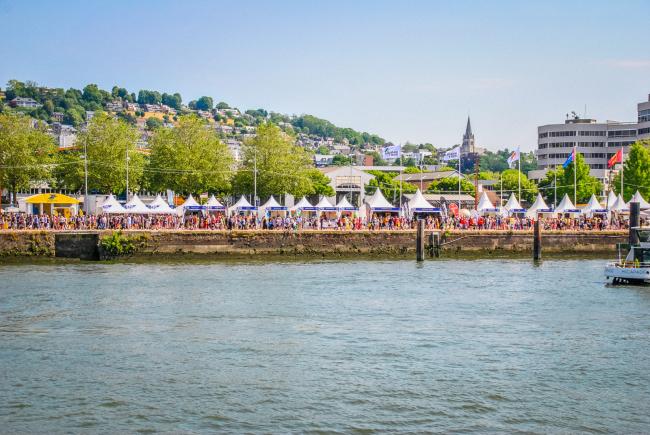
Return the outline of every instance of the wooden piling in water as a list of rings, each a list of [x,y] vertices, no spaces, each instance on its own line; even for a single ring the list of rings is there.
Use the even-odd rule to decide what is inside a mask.
[[[425,239],[424,234],[424,222],[421,218],[417,220],[416,244],[416,261],[424,261],[424,253],[425,249],[424,243]]]
[[[640,226],[640,202],[630,202],[630,212],[629,231],[628,240],[630,245],[635,245],[639,243],[636,231],[635,232],[632,228]]]
[[[534,223],[533,244],[533,260],[540,260],[542,253],[542,243],[540,223],[539,219],[536,219]]]

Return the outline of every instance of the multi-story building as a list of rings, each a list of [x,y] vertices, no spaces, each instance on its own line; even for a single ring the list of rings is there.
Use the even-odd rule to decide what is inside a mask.
[[[647,102],[639,103],[637,107],[638,117],[637,122],[618,122],[612,121],[598,122],[594,119],[585,119],[575,116],[567,120],[562,124],[549,124],[538,127],[538,146],[536,152],[539,169],[529,172],[528,177],[534,180],[539,180],[545,177],[546,171],[562,165],[576,145],[578,153],[582,154],[590,168],[590,174],[607,184],[610,175],[607,166],[608,160],[623,147],[624,156],[628,153],[630,145],[638,140],[650,138],[650,94]]]

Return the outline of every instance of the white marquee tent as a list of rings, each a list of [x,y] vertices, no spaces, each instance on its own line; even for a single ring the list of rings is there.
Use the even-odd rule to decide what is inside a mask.
[[[228,209],[229,212],[233,212],[237,213],[245,211],[253,211],[257,210],[257,207],[251,205],[243,195],[242,195],[240,199],[234,204],[230,207]]]
[[[421,191],[418,188],[416,192],[413,196],[406,204],[407,211],[410,213],[440,213],[442,209],[435,207],[425,199]]]
[[[629,209],[630,207],[630,203],[633,202],[639,202],[641,210],[645,210],[650,209],[650,205],[642,196],[638,190],[636,192],[628,203],[627,205]]]
[[[479,200],[476,211],[480,214],[493,213],[498,213],[499,209],[495,207],[493,203],[490,201],[488,196],[486,192],[483,193]]]
[[[370,209],[371,213],[380,212],[400,212],[399,207],[395,207],[390,203],[386,199],[379,188],[377,188],[374,194],[366,199],[366,206]]]
[[[177,214],[176,210],[170,207],[168,203],[162,198],[159,193],[154,200],[149,205],[150,212],[154,214]]]
[[[548,207],[541,194],[539,192],[535,201],[531,206],[526,213],[526,217],[531,218],[537,218],[538,214],[545,213],[552,213],[552,209]]]
[[[306,198],[307,197],[303,197],[301,200],[292,207],[289,209],[293,212],[312,211],[317,211],[317,208],[312,205]]]
[[[576,208],[570,199],[568,195],[569,194],[565,194],[557,208],[554,211],[555,213],[560,214],[570,213],[571,214],[578,214],[582,211]]]
[[[520,213],[524,213],[527,211],[520,204],[516,197],[512,192],[507,202],[503,208],[507,211],[508,214]]]
[[[616,202],[617,198],[613,190],[610,190],[607,197],[606,204],[605,204],[607,209],[610,211],[615,202]]]
[[[620,193],[617,197],[616,201],[613,203],[609,209],[610,211],[620,213],[626,212],[630,211],[628,206],[624,200],[621,194]]]
[[[135,193],[131,200],[124,205],[125,210],[126,208],[126,213],[133,214],[148,214],[152,212],[142,201]]]
[[[336,207],[327,199],[324,195],[315,207],[316,208],[320,211],[333,212],[337,211]]]
[[[281,212],[286,213],[288,209],[286,206],[283,206],[277,202],[272,195],[264,204],[259,207],[261,214],[265,214],[268,212]]]
[[[111,193],[103,202],[100,207],[103,213],[110,214],[123,214],[127,212],[125,208],[120,204]]]
[[[190,194],[183,204],[180,205],[179,208],[184,211],[199,211],[205,208],[205,207],[201,205],[195,200],[191,194]]]
[[[344,211],[357,211],[357,208],[350,204],[350,202],[348,201],[346,196],[343,196],[336,206],[337,211],[341,212]]]
[[[596,213],[607,213],[607,209],[601,205],[593,193],[590,199],[586,206],[582,208],[582,213],[590,216]]]
[[[225,210],[225,206],[218,201],[214,195],[211,195],[205,205],[205,208],[210,211],[216,211]]]

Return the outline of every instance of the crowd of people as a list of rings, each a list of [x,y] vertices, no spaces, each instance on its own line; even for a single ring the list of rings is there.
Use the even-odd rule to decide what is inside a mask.
[[[282,230],[286,231],[309,230],[367,230],[371,231],[386,230],[407,230],[414,229],[419,218],[424,220],[426,230],[490,230],[531,231],[535,219],[523,216],[474,216],[464,217],[433,215],[407,217],[394,214],[374,214],[367,218],[350,213],[338,214],[334,213],[264,216],[254,214],[236,215],[191,213],[183,216],[169,215],[88,215],[80,214],[68,217],[61,215],[10,213],[0,214],[0,229],[9,230],[195,230]],[[591,231],[626,229],[628,224],[625,216],[601,214],[590,217],[585,216],[567,217],[540,216],[539,220],[544,230],[568,230]]]

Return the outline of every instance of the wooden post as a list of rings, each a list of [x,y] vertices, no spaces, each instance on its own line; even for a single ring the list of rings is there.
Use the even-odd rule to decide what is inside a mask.
[[[629,235],[628,240],[630,245],[635,245],[639,243],[636,231],[635,232],[632,228],[640,226],[640,202],[631,202],[630,205]]]
[[[425,239],[424,234],[424,222],[421,218],[417,220],[416,244],[416,261],[424,261],[424,243]]]
[[[533,260],[540,260],[542,252],[542,245],[541,230],[539,218],[537,218],[534,223],[533,246]]]

